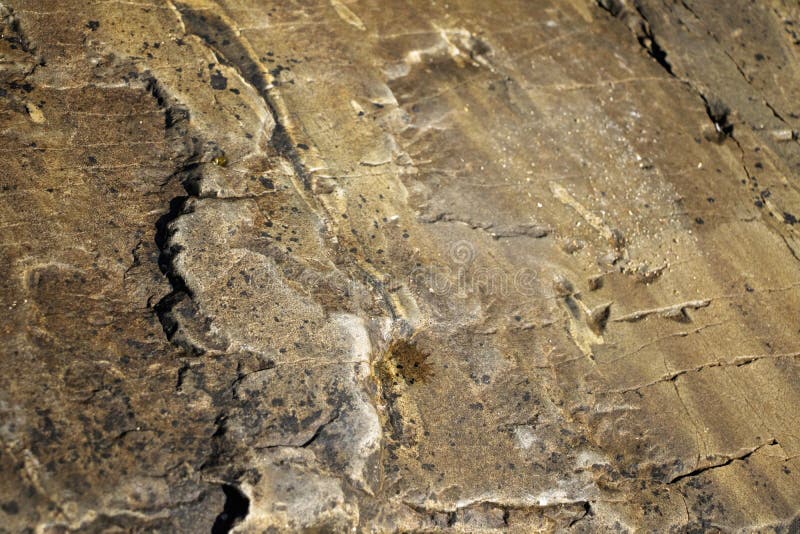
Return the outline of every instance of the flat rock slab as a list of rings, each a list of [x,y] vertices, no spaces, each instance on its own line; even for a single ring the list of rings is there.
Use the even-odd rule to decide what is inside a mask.
[[[800,7],[788,1],[520,0],[438,2],[201,0],[144,1],[4,0],[0,2],[0,250],[0,530],[12,532],[516,531],[796,531],[800,526],[800,225]]]

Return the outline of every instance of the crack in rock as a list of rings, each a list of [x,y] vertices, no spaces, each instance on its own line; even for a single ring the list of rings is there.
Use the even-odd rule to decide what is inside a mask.
[[[695,477],[712,470],[727,466],[737,461],[745,461],[756,452],[763,448],[768,446],[779,445],[776,439],[772,439],[772,440],[750,449],[743,453],[738,455],[727,457],[723,461],[706,465],[700,466],[690,471],[678,475],[672,478],[668,482],[668,484],[675,484],[685,479]]]

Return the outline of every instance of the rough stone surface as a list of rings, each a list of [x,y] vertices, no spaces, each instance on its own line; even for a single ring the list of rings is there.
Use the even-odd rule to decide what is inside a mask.
[[[267,2],[260,0],[0,0],[0,285],[0,532],[231,531],[723,531],[796,532],[800,527],[800,226],[800,8],[795,1],[515,0],[441,2],[362,0]]]

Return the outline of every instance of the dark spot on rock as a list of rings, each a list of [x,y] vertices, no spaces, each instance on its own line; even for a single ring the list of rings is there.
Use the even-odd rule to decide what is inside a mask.
[[[288,67],[284,67],[283,65],[278,64],[276,67],[270,70],[270,74],[275,78],[279,77],[282,71],[288,71],[292,70]]]
[[[765,56],[761,53],[756,53],[754,56],[757,61],[763,61],[765,58]]]
[[[784,222],[788,224],[793,225],[797,223],[798,219],[793,215],[787,212],[783,213]]]
[[[595,334],[600,335],[605,330],[610,314],[610,305],[601,305],[590,311],[587,316],[587,323],[590,328]]]
[[[87,22],[86,27],[92,31],[94,31],[98,29],[100,25],[99,21],[91,20]]]
[[[218,69],[216,72],[211,75],[210,82],[212,88],[216,90],[223,90],[227,88],[227,78],[223,75],[222,75]]]
[[[5,512],[10,515],[16,515],[19,511],[19,507],[17,501],[10,501],[3,503],[0,507]]]
[[[704,220],[700,217],[696,217],[695,220],[696,224],[702,225],[703,223],[704,225]]]
[[[298,145],[297,143],[297,147],[304,150],[308,150],[309,148],[309,146],[303,143],[299,143]]]
[[[263,177],[259,177],[259,181],[263,187],[264,187],[269,190],[275,190],[274,183],[271,179],[261,176]],[[271,226],[271,223],[268,225]]]

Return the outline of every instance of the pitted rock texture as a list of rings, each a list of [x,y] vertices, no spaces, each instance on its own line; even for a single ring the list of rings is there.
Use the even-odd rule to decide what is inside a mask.
[[[142,1],[0,0],[0,149],[4,155],[0,184],[0,300],[0,532],[268,532],[797,531],[800,527],[800,366],[800,188],[800,57],[800,8],[792,1],[511,0],[442,2],[203,0]]]

